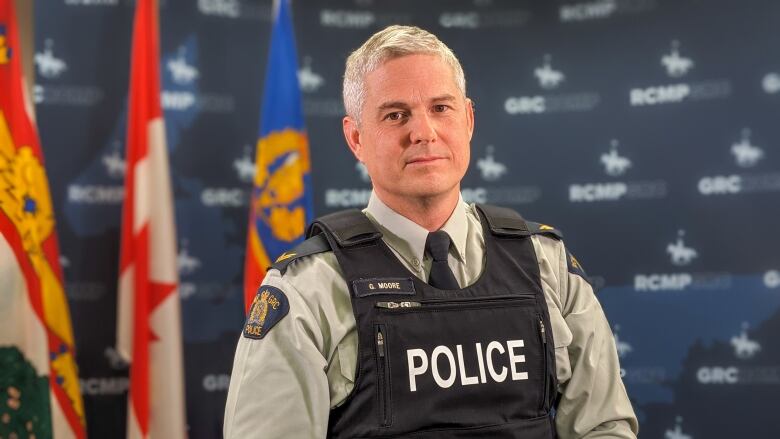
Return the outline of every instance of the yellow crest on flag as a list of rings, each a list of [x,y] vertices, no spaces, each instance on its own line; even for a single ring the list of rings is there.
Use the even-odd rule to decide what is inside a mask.
[[[55,224],[53,208],[49,192],[45,169],[30,147],[15,148],[4,114],[0,110],[0,208],[11,221],[21,237],[24,250],[29,257],[33,268],[40,281],[41,293],[45,322],[48,328],[67,344],[61,346],[51,359],[51,372],[70,399],[77,415],[83,420],[84,413],[82,401],[79,390],[78,371],[69,346],[74,346],[74,341],[69,317],[67,300],[57,275],[44,254],[42,244],[54,231]]]
[[[308,140],[305,134],[292,129],[286,130],[269,134],[258,142],[257,167],[255,182],[256,193],[252,202],[255,217],[261,220],[270,228],[275,239],[291,242],[303,235],[305,227],[305,207],[291,205],[301,199],[305,194],[304,175],[310,173],[310,160],[308,152]]]
[[[0,64],[6,64],[9,62],[11,53],[10,54],[10,49],[7,45],[7,39],[4,33],[0,32]],[[2,30],[2,27],[0,27],[0,30]]]
[[[54,229],[54,215],[46,181],[45,170],[31,149],[26,146],[15,149],[4,115],[0,111],[0,207],[20,232],[25,250],[33,259],[34,266],[39,267],[41,252],[40,247],[42,242],[47,239]]]

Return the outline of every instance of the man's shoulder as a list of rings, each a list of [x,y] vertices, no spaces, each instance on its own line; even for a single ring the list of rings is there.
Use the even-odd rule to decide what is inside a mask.
[[[274,264],[270,267],[264,283],[277,285],[286,292],[300,297],[305,301],[314,303],[332,296],[326,292],[331,290],[335,282],[343,281],[343,275],[335,255],[323,235],[317,235],[308,239],[280,256]]]
[[[531,235],[537,235],[552,238],[559,241],[563,240],[563,233],[558,229],[554,227],[544,223],[530,221],[526,220],[526,224],[528,228]]]
[[[272,265],[271,268],[279,271],[282,276],[286,274],[288,269],[294,262],[317,257],[322,257],[324,253],[333,253],[330,245],[324,234],[319,234],[305,240],[290,250],[280,255]]]
[[[489,226],[498,230],[510,227],[516,229],[518,234],[531,235],[536,235],[542,237],[547,237],[559,241],[563,240],[563,233],[558,229],[545,223],[530,221],[526,219],[519,212],[514,209],[503,206],[472,203],[468,205],[467,213],[479,222],[479,217],[477,213],[478,209],[488,216]]]
[[[281,255],[268,270],[255,295],[245,327],[244,338],[259,339],[264,338],[274,324],[282,320],[288,314],[296,316],[293,320],[301,318],[309,325],[318,325],[322,328],[319,309],[333,309],[333,302],[342,303],[345,288],[338,288],[339,280],[343,278],[334,253],[318,235],[303,242]],[[273,305],[273,311],[266,305]]]
[[[529,229],[533,237],[537,238],[538,244],[542,252],[547,255],[559,255],[565,259],[568,271],[581,277],[590,284],[590,280],[582,266],[575,256],[570,252],[563,242],[563,233],[559,230],[549,225],[543,223],[527,222]]]

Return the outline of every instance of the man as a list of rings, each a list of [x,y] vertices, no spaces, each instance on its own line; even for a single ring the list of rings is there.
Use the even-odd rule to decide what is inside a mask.
[[[309,229],[312,237],[277,262],[263,281],[238,344],[226,408],[224,434],[226,438],[424,437],[429,438],[524,438],[635,437],[639,426],[621,381],[614,340],[602,310],[578,263],[565,249],[558,233],[551,227],[525,221],[509,209],[465,204],[460,195],[460,182],[468,168],[474,121],[473,103],[466,97],[464,72],[453,52],[433,35],[416,27],[390,26],[374,35],[348,58],[344,80],[344,135],[353,154],[367,167],[374,189],[365,211],[342,212],[322,218]]]

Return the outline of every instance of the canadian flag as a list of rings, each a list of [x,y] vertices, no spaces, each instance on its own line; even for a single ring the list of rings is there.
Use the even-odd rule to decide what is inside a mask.
[[[182,347],[173,204],[163,118],[160,102],[160,74],[157,0],[137,0],[132,45],[126,152],[127,169],[122,217],[117,339],[117,349],[130,363],[130,382],[127,421],[127,439],[177,439],[186,437],[185,402],[183,380]]]

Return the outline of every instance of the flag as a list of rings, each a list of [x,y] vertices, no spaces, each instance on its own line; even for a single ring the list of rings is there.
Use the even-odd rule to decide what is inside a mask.
[[[244,278],[245,310],[250,305],[267,269],[275,259],[291,257],[286,251],[303,240],[306,224],[313,218],[309,147],[305,132],[300,89],[297,73],[298,69],[294,35],[288,0],[275,1],[275,14],[264,87],[259,136],[256,151],[256,172],[251,196]]]
[[[181,324],[176,261],[174,215],[162,110],[160,102],[160,70],[158,24],[158,8],[156,0],[137,0],[133,31],[127,129],[125,195],[122,214],[117,338],[117,349],[130,363],[130,379],[127,420],[127,438],[177,439],[186,437],[185,405],[183,378]]]
[[[0,317],[0,437],[86,438],[84,409],[79,387],[73,335],[67,299],[64,290],[52,201],[31,105],[22,74],[18,29],[12,0],[0,0]]]

